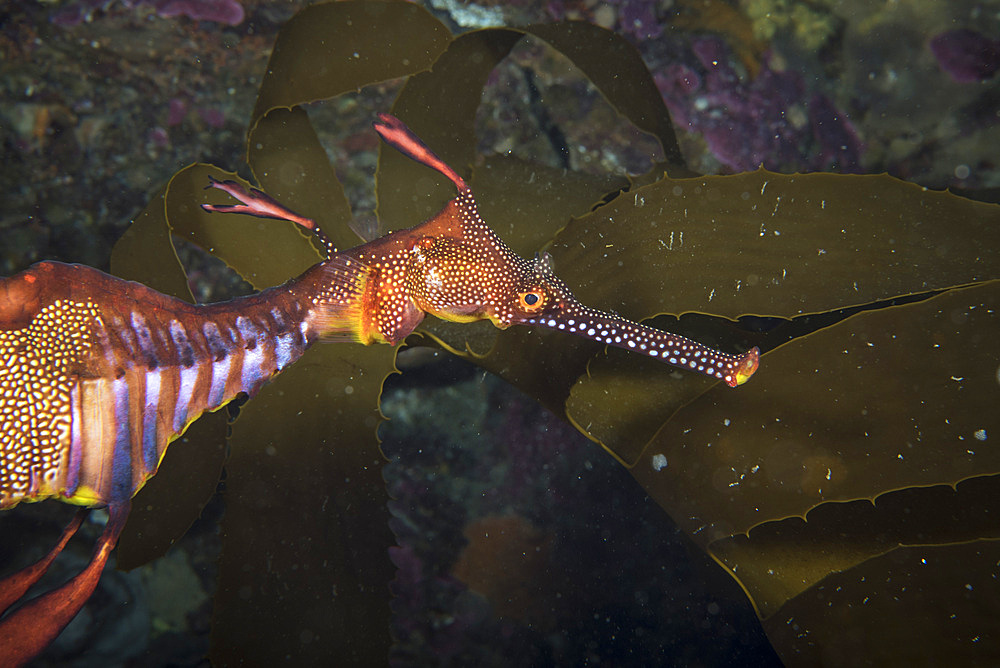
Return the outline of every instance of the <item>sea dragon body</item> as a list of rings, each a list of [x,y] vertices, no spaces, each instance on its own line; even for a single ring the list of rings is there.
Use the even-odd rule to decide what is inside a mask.
[[[0,511],[23,502],[54,498],[86,507],[108,506],[109,520],[87,568],[70,582],[31,601],[0,620],[0,664],[18,666],[38,654],[76,614],[93,591],[127,518],[132,497],[156,471],[168,445],[204,412],[218,409],[243,392],[252,397],[266,381],[299,358],[317,340],[338,340],[398,344],[429,314],[462,323],[487,318],[500,328],[521,324],[548,327],[635,351],[717,378],[733,387],[746,381],[758,366],[758,349],[736,356],[717,352],[690,340],[584,306],[554,274],[548,253],[527,261],[513,252],[479,216],[473,195],[461,177],[439,159],[397,119],[383,114],[374,127],[388,144],[450,178],[459,194],[428,221],[339,253],[312,220],[297,215],[263,193],[228,180],[209,184],[235,197],[240,204],[203,205],[207,211],[240,213],[292,221],[314,232],[326,247],[328,258],[283,285],[222,303],[196,306],[85,266],[45,261],[0,282]],[[78,514],[47,558],[0,581],[0,613],[12,606],[41,575],[80,525]]]

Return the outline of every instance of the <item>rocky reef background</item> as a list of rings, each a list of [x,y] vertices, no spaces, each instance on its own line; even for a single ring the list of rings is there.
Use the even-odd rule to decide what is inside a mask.
[[[992,145],[997,146],[1000,100],[994,75],[1000,61],[1000,18],[983,2],[930,0],[890,3],[772,0],[643,0],[476,3],[434,0],[429,7],[456,30],[567,19],[587,20],[621,32],[638,46],[672,112],[690,169],[702,173],[742,171],[762,165],[775,171],[885,171],[932,188],[996,188],[1000,182]],[[8,275],[43,257],[106,265],[109,247],[155,190],[181,166],[199,160],[239,165],[245,127],[276,30],[304,3],[292,1],[38,0],[0,8],[1,85],[0,140],[3,145],[0,273]],[[571,65],[535,45],[525,44],[495,74],[495,84],[484,98],[481,127],[483,150],[515,153],[576,169],[642,171],[653,145],[617,119]],[[351,191],[359,217],[371,214],[375,140],[367,128],[374,111],[386,108],[394,88],[388,83],[315,109],[339,173]]]

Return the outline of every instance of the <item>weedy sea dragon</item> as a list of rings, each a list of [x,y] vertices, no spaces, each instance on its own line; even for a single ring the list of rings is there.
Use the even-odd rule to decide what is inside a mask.
[[[82,265],[43,262],[0,282],[0,509],[53,497],[83,507],[44,559],[0,581],[0,611],[8,610],[43,573],[81,524],[86,509],[106,506],[110,516],[87,568],[64,585],[20,606],[0,621],[0,665],[23,664],[49,644],[91,595],[128,515],[132,497],[156,471],[166,449],[201,413],[218,409],[242,392],[252,397],[266,381],[299,358],[309,346],[322,339],[398,344],[429,314],[461,323],[489,318],[498,328],[524,324],[556,329],[651,356],[736,386],[748,380],[759,364],[757,347],[740,356],[726,355],[684,338],[581,305],[554,272],[546,252],[528,261],[517,256],[479,216],[475,199],[465,182],[395,117],[383,114],[374,127],[384,140],[407,156],[444,174],[459,192],[438,214],[411,229],[398,231],[352,249],[338,252],[313,221],[297,215],[255,188],[248,191],[234,181],[212,181],[210,185],[232,195],[240,204],[203,205],[207,211],[240,213],[295,222],[313,232],[323,243],[329,257],[283,285],[225,302],[196,306]]]

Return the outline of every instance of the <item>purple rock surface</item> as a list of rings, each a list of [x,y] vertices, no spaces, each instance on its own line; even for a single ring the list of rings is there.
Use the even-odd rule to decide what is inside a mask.
[[[158,15],[165,18],[171,18],[182,16],[196,20],[212,21],[232,25],[236,25],[242,22],[245,16],[242,5],[236,0],[121,0],[123,6],[130,8],[150,5]],[[77,0],[66,4],[52,14],[50,19],[53,24],[65,27],[71,27],[94,19],[95,13],[107,11],[114,4],[116,0]]]
[[[954,81],[961,83],[974,83],[989,80],[1000,68],[1000,40],[993,40],[982,34],[970,29],[956,29],[939,34],[931,40],[929,46],[939,65]]]
[[[860,156],[863,146],[850,121],[827,97],[819,94],[809,95],[802,75],[796,71],[772,69],[766,57],[756,78],[741,77],[732,64],[734,57],[726,43],[719,37],[707,36],[693,39],[690,47],[695,62],[674,64],[655,74],[654,78],[677,126],[703,136],[707,146],[719,161],[733,171],[749,171],[761,166],[780,171],[788,170],[856,172],[860,170]]]

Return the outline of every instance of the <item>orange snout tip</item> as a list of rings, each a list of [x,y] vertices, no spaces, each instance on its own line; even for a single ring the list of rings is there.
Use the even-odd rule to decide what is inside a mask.
[[[760,352],[758,347],[754,347],[745,353],[735,372],[733,387],[739,386],[744,383],[752,376],[759,366],[759,358]]]

